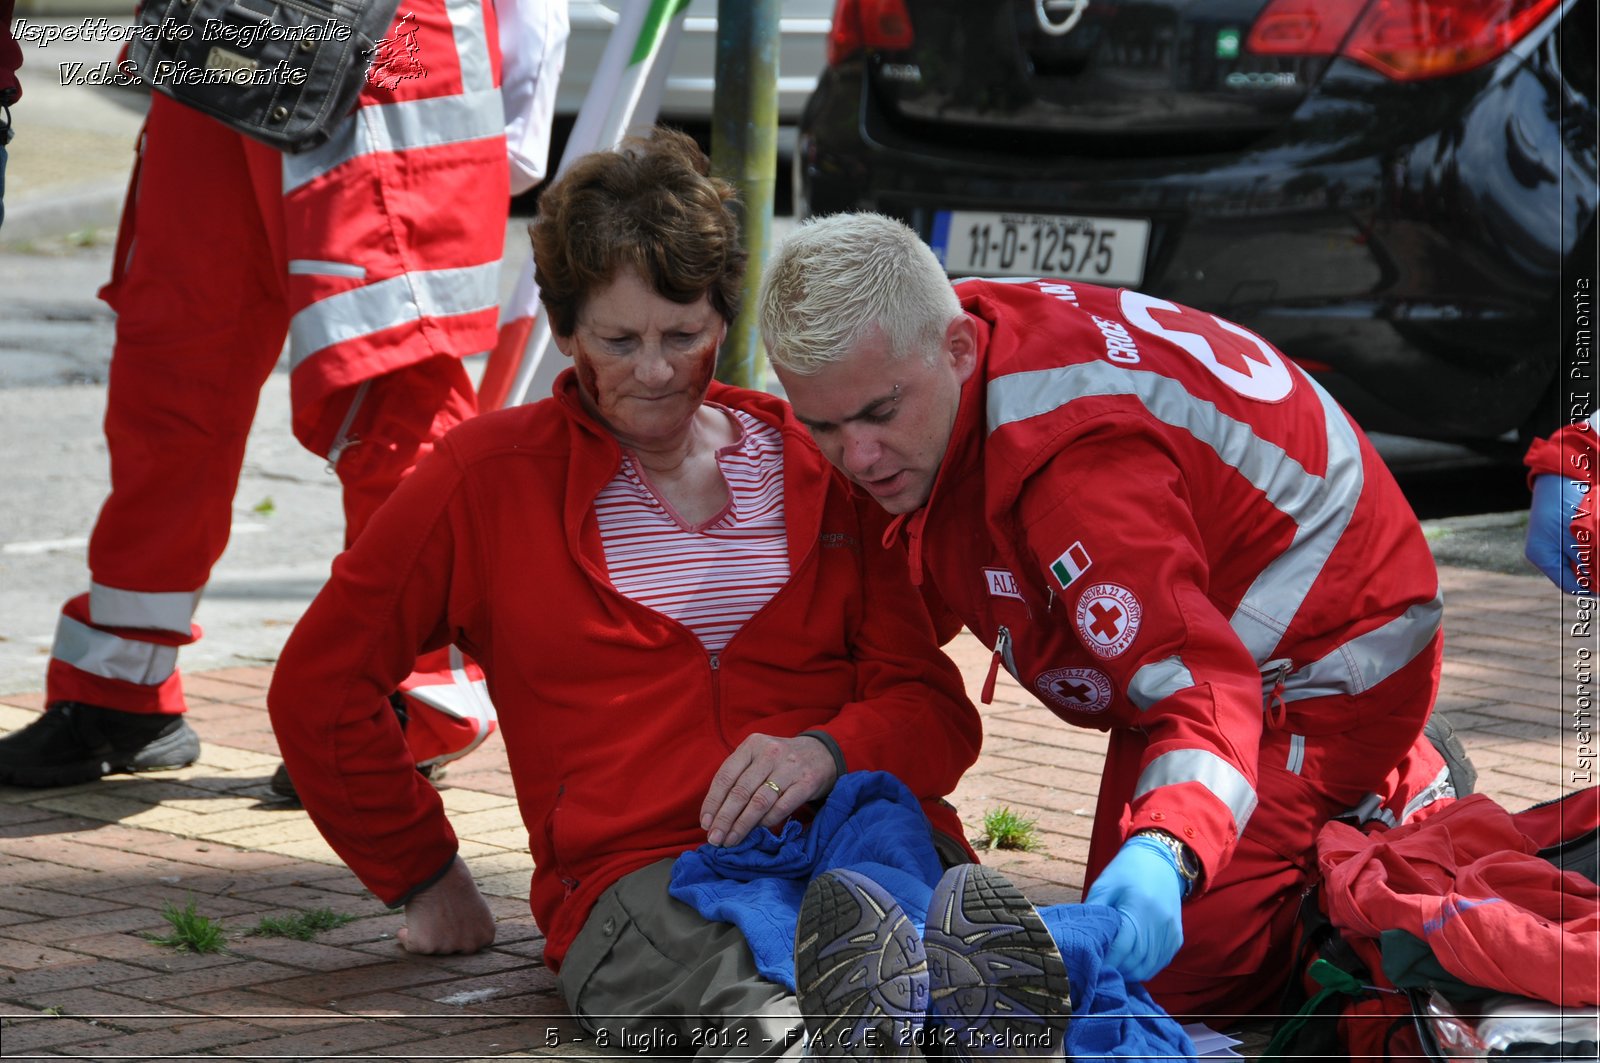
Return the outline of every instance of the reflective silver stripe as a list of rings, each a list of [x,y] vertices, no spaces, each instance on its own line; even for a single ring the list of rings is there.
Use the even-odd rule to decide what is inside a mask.
[[[283,191],[285,195],[350,159],[375,152],[405,151],[471,141],[504,134],[504,113],[499,89],[489,88],[454,95],[359,108],[337,126],[330,140],[314,150],[283,156]]]
[[[1251,470],[1235,465],[1248,479],[1268,493],[1269,500],[1299,526],[1288,548],[1260,571],[1240,602],[1229,623],[1258,661],[1266,659],[1276,647],[1343,534],[1363,488],[1364,474],[1358,440],[1346,416],[1321,387],[1302,373],[1297,383],[1311,388],[1321,404],[1327,436],[1327,469],[1324,477],[1312,476],[1285,454],[1280,460],[1291,465],[1298,476],[1277,478],[1283,493],[1275,495],[1258,481]]]
[[[1177,750],[1160,755],[1148,765],[1140,775],[1133,797],[1134,801],[1159,787],[1197,781],[1229,809],[1238,832],[1242,833],[1258,802],[1257,795],[1245,777],[1234,766],[1215,754],[1204,750]]]
[[[287,264],[287,272],[292,275],[325,275],[364,279],[367,272],[366,268],[357,264],[319,260],[292,259]]]
[[[95,629],[63,615],[58,620],[52,655],[56,659],[85,672],[106,678],[147,686],[161,684],[176,670],[178,647],[129,640]]]
[[[1294,774],[1300,774],[1303,767],[1305,752],[1305,736],[1298,734],[1291,734],[1289,752],[1285,766],[1286,770]]]
[[[1323,696],[1358,694],[1370,689],[1409,663],[1433,641],[1442,623],[1442,596],[1436,595],[1432,600],[1413,606],[1389,622],[1341,645],[1322,658],[1292,673],[1286,678],[1281,696],[1287,702]]]
[[[1289,547],[1261,571],[1245,594],[1229,622],[1258,663],[1267,660],[1288,627],[1343,532],[1362,488],[1363,475],[1359,445],[1346,417],[1320,387],[1296,369],[1298,385],[1312,388],[1322,406],[1328,434],[1328,467],[1326,477],[1310,473],[1279,446],[1257,436],[1249,425],[1223,414],[1215,405],[1188,392],[1180,383],[1157,373],[1096,362],[1006,375],[989,381],[987,414],[989,431],[1051,411],[1079,397],[1117,395],[1134,396],[1157,420],[1183,430],[1213,450],[1220,460],[1244,476],[1269,502],[1299,526]]]
[[[1196,685],[1192,674],[1179,657],[1174,656],[1142,666],[1135,672],[1128,685],[1127,696],[1140,710],[1146,710],[1167,696]]]
[[[312,304],[295,315],[290,326],[292,368],[326,347],[424,317],[445,317],[492,309],[498,305],[499,261],[477,266],[408,273],[334,295]]]
[[[191,629],[191,621],[202,592],[134,592],[91,583],[89,595],[90,616],[95,623],[103,626],[163,630],[187,635]]]
[[[494,90],[493,73],[486,35],[486,29],[481,0],[447,0],[446,9],[450,21],[459,59],[463,91],[468,92]]]

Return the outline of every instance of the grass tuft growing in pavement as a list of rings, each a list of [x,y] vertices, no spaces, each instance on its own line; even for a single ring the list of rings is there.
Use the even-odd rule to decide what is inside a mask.
[[[285,937],[303,941],[310,941],[320,932],[338,927],[352,921],[354,916],[336,913],[327,908],[320,908],[286,917],[265,917],[247,933],[252,936]]]
[[[985,812],[983,824],[987,850],[999,849],[1033,851],[1040,845],[1036,834],[1037,820],[1023,816],[1008,807],[1002,807]]]
[[[219,952],[224,950],[225,936],[220,924],[207,917],[197,913],[195,903],[191,898],[184,909],[179,909],[169,901],[165,906],[162,915],[172,926],[172,932],[164,936],[149,935],[149,940],[176,950],[203,953]]]

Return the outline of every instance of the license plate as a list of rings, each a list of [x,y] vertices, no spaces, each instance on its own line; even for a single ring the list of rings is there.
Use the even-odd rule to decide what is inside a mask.
[[[1001,276],[1050,277],[1113,285],[1138,286],[1142,281],[1150,224],[1143,220],[1100,217],[964,211],[938,211],[930,244],[950,276]]]

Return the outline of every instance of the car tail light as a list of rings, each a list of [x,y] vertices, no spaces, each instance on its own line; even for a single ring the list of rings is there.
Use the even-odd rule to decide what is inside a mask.
[[[1257,19],[1245,46],[1250,53],[1270,55],[1315,55],[1340,54],[1364,64],[1395,80],[1415,80],[1464,72],[1500,56],[1559,5],[1560,0],[1273,0]]]
[[[838,0],[827,42],[827,62],[831,66],[865,49],[902,50],[909,49],[914,41],[911,21],[903,0]]]

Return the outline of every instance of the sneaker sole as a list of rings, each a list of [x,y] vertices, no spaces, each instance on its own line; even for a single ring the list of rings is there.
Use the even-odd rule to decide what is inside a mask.
[[[141,773],[178,769],[194,763],[200,755],[200,742],[194,731],[185,724],[169,735],[159,738],[132,752],[40,767],[18,767],[0,780],[16,786],[42,788],[66,786],[95,781],[110,774]]]
[[[961,865],[947,872],[933,891],[924,938],[930,977],[929,1014],[960,1059],[982,1059],[1000,1057],[1063,1059],[1066,1029],[1071,1015],[1070,984],[1060,952],[1034,907],[1005,876],[980,865]]]
[[[797,992],[807,1028],[808,1056],[839,1059],[921,1059],[917,1043],[927,1008],[929,987],[926,957],[915,925],[887,892],[869,878],[838,868],[816,877],[807,888],[798,918],[795,953]]]

